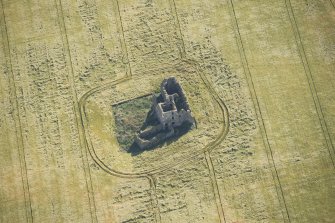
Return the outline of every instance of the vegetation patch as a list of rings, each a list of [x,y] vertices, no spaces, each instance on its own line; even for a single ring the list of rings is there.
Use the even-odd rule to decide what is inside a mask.
[[[150,95],[148,96],[140,97],[135,99],[124,102],[113,106],[112,108],[115,120],[116,128],[116,136],[120,146],[124,150],[128,150],[134,142],[135,135],[139,132],[145,121],[152,104],[152,96]]]

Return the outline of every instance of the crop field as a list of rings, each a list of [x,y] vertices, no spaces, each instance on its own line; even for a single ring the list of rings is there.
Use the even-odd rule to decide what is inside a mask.
[[[335,0],[88,0],[0,0],[0,223],[35,222],[181,223],[256,223],[260,222],[311,223],[335,222]],[[184,90],[197,125],[186,133],[154,148],[142,151],[129,151],[136,133],[142,126],[151,106],[151,95],[158,92],[163,78],[175,76]]]

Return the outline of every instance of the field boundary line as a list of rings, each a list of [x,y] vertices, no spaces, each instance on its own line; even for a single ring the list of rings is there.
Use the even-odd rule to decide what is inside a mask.
[[[317,91],[314,81],[313,77],[308,60],[306,55],[304,46],[301,37],[299,29],[290,0],[285,0],[285,5],[295,39],[296,45],[298,49],[298,53],[300,57],[304,70],[307,80],[312,97],[313,101],[318,117],[321,127],[323,135],[327,145],[327,147],[333,167],[335,169],[335,162],[334,164],[335,156],[335,152],[334,147],[328,128],[327,124],[325,120],[324,115]]]
[[[124,27],[122,22],[122,18],[119,4],[119,0],[113,0],[114,7],[117,9],[115,11],[117,19],[116,20],[118,26],[117,28],[121,34],[120,39],[122,52],[123,52],[123,63],[127,63],[128,65],[126,71],[126,75],[127,77],[131,77],[132,75],[132,71],[130,62],[129,57],[129,55],[126,42],[124,31]],[[124,61],[125,58],[126,61]]]
[[[220,223],[225,223],[226,221],[223,208],[221,197],[218,184],[217,182],[217,178],[216,178],[214,166],[209,151],[207,151],[204,153],[210,177],[209,175],[211,181],[214,192],[215,202],[216,200],[216,205],[220,221]]]
[[[233,0],[228,0],[228,4],[233,27],[236,39],[236,42],[240,56],[241,61],[245,76],[249,87],[249,91],[253,102],[254,108],[257,118],[258,123],[261,133],[267,156],[269,162],[271,167],[271,171],[274,182],[276,186],[276,189],[279,202],[282,207],[282,214],[285,222],[291,222],[290,217],[286,203],[282,187],[279,176],[274,159],[273,152],[271,147],[269,141],[262,114],[260,107],[259,102],[254,85],[248,62],[239,28],[238,22],[235,11],[234,6]]]
[[[151,192],[150,191],[151,196],[151,200],[153,204],[152,205],[154,210],[153,211],[155,215],[155,219],[156,223],[161,223],[161,215],[159,205],[156,189],[156,181],[155,177],[151,175],[147,175],[146,179],[147,178],[149,180]]]
[[[27,169],[27,165],[25,157],[25,149],[22,131],[21,119],[20,114],[20,110],[16,92],[16,87],[13,69],[13,66],[11,58],[11,51],[10,47],[9,38],[5,13],[3,0],[0,0],[1,12],[1,30],[3,38],[4,51],[6,59],[5,58],[6,64],[6,69],[8,69],[10,73],[9,75],[10,93],[10,100],[13,106],[14,114],[13,116],[15,125],[15,131],[17,143],[21,175],[25,204],[25,209],[26,209],[25,213],[26,217],[28,223],[32,223],[34,221],[33,214],[32,203],[30,193],[28,174]]]
[[[177,32],[176,32],[179,38],[180,42],[179,48],[181,60],[182,59],[186,58],[186,53],[185,44],[182,33],[180,23],[179,17],[177,12],[177,8],[176,5],[175,0],[169,0],[170,8],[172,14],[174,18],[175,27],[177,30]]]
[[[220,219],[220,222],[226,222],[225,218],[220,192],[215,174],[215,168],[212,162],[212,160],[210,156],[210,152],[217,146],[216,145],[211,149],[207,150],[204,152],[208,166],[209,172],[214,174],[215,175],[211,176],[211,180],[213,185],[213,193],[215,198],[215,202],[217,207],[218,214]],[[179,18],[177,10],[177,8],[175,0],[169,0],[170,5],[172,13],[175,18],[175,25],[177,28],[177,33],[181,42],[181,46],[182,48],[180,53],[182,60],[184,57],[187,61],[187,57],[185,43],[183,36]],[[216,95],[219,99],[216,98],[215,100],[219,101],[221,100],[215,91],[212,87],[212,84],[208,81],[207,77],[203,76],[198,63],[194,61],[195,62],[193,62],[198,69],[198,71],[205,84],[207,87],[211,92],[212,96]],[[220,104],[220,107],[222,111],[227,119],[224,119],[225,123],[224,124],[226,127],[226,133],[222,133],[226,136],[227,135],[229,127],[229,113],[227,108],[225,104],[223,102],[223,108]],[[211,169],[210,167],[211,164]]]
[[[90,212],[92,220],[92,222],[98,222],[95,203],[94,193],[92,181],[87,153],[85,148],[83,128],[79,123],[78,119],[80,118],[80,112],[78,104],[78,99],[77,92],[75,88],[74,76],[74,72],[72,60],[69,43],[67,33],[66,25],[64,19],[63,9],[62,4],[62,0],[55,0],[55,3],[57,11],[59,27],[62,36],[62,40],[64,48],[65,53],[64,58],[66,60],[69,80],[72,92],[73,102],[73,108],[75,115],[75,120],[77,127],[80,144],[80,149],[83,163],[84,167],[84,171],[86,183],[86,187],[88,194],[90,208]]]

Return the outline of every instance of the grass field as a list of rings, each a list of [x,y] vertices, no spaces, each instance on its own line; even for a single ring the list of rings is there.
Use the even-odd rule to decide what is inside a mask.
[[[48,1],[36,0],[22,1],[0,0],[0,222],[80,222],[185,223],[189,222],[210,223],[289,222],[335,222],[335,216],[335,13],[335,0],[255,0],[251,1],[231,0],[62,0]],[[139,126],[140,117],[127,116],[125,110],[142,112],[151,104],[135,100],[155,92],[164,77],[176,76],[185,90],[198,126],[179,139],[163,147],[133,155],[123,151],[117,138],[124,126],[117,119],[125,116],[129,125]]]

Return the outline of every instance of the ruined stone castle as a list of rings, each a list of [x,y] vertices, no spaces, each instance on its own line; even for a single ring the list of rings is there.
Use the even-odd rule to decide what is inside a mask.
[[[142,149],[146,149],[154,146],[175,135],[181,126],[190,126],[194,125],[195,121],[192,115],[187,99],[181,86],[175,77],[170,77],[162,81],[160,88],[160,94],[157,96],[153,95],[152,107],[149,113],[148,118],[157,120],[157,125],[149,126],[142,130],[138,133],[135,139],[135,143]]]

